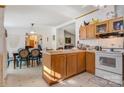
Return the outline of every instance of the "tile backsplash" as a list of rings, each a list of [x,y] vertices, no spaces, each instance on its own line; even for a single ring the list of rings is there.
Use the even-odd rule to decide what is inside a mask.
[[[80,40],[80,43],[83,44],[93,46],[102,46],[104,48],[123,48],[123,40],[124,38],[122,37],[116,37],[114,38],[110,38],[102,39],[98,39],[84,40]]]

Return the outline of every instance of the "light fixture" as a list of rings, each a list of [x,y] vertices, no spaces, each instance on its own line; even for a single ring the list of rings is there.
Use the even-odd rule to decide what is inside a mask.
[[[96,8],[101,9],[108,7],[105,5],[94,5]]]
[[[31,26],[31,31],[30,32],[31,34],[35,34],[36,33],[33,26],[34,26],[34,23],[32,23]]]

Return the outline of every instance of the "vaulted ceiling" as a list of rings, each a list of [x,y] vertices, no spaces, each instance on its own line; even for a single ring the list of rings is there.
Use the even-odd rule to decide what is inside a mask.
[[[63,5],[64,6],[60,5],[36,5],[38,6],[34,5],[22,5],[24,6],[20,5],[22,6],[6,6],[5,11],[5,23],[4,21],[5,27],[29,27],[31,23],[35,23],[36,25],[43,26],[51,26],[49,27],[57,26],[66,22],[70,21],[79,16],[83,13],[85,13],[92,9],[93,6],[74,5],[67,5],[69,6]]]

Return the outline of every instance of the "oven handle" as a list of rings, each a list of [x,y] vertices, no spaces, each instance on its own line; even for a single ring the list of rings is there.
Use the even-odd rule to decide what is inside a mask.
[[[96,54],[96,56],[101,57],[114,57],[112,58],[118,57],[122,57],[122,55],[118,54],[120,55],[114,54]]]

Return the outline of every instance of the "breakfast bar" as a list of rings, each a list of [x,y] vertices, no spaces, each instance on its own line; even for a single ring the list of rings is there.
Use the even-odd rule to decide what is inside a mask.
[[[51,85],[67,78],[71,77],[82,72],[85,72],[86,70],[86,51],[84,50],[75,49],[71,49],[69,50],[61,50],[51,51],[43,53],[43,63],[42,74],[44,75],[42,75],[45,81],[50,85]]]
[[[47,82],[49,85],[59,82],[59,80],[62,80],[68,78],[81,72],[85,71],[85,51],[83,50],[58,50],[54,51],[50,51],[43,54],[43,77]]]

